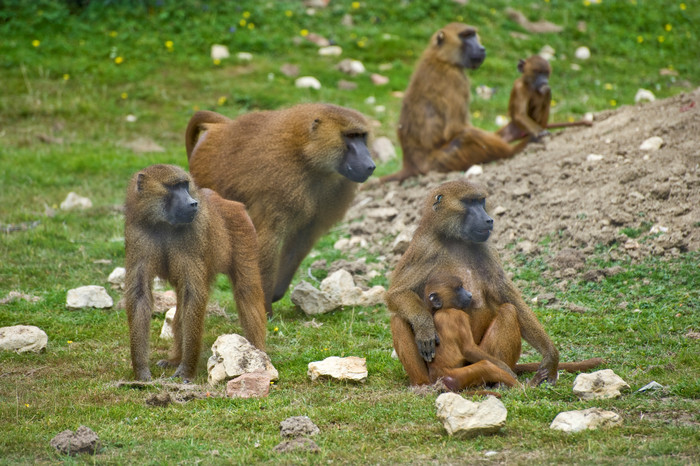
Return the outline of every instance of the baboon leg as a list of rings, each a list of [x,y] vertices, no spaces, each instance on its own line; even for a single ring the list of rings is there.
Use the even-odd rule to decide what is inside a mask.
[[[415,341],[415,337],[410,324],[400,317],[392,314],[390,324],[394,347],[400,361],[409,377],[410,385],[425,385],[431,383],[429,378],[427,365],[419,353]]]
[[[485,131],[475,127],[466,127],[458,136],[442,147],[431,152],[430,158],[436,162],[436,169],[443,172],[465,170],[473,165],[486,163],[495,160],[509,158],[521,151],[528,142],[524,141],[513,147],[496,134]]]
[[[186,382],[191,381],[195,375],[201,350],[201,345],[204,327],[204,322],[206,315],[206,304],[208,301],[208,289],[195,291],[189,289],[189,284],[186,289],[182,292],[182,300],[178,300],[178,307],[182,301],[181,329],[182,355],[179,366],[172,377],[180,377]]]
[[[311,249],[316,238],[311,225],[300,229],[298,233],[288,240],[284,246],[280,259],[272,301],[276,302],[284,296],[298,268],[303,260]]]
[[[183,333],[182,326],[182,315],[183,313],[179,307],[176,307],[176,312],[172,322],[173,342],[168,359],[162,359],[157,362],[158,366],[164,369],[170,367],[177,367],[180,363],[182,356],[182,337]]]
[[[508,367],[514,367],[520,357],[522,344],[520,328],[517,317],[517,310],[512,304],[504,304],[499,307],[495,317],[485,332],[478,346],[494,357],[506,363]]]
[[[152,380],[148,362],[150,334],[150,325],[153,305],[152,284],[153,276],[138,266],[134,271],[127,270],[126,305],[127,316],[130,333],[130,349],[133,369],[137,379],[143,381]]]
[[[483,359],[482,361],[459,368],[443,370],[443,383],[452,391],[458,392],[465,388],[485,385],[492,383],[500,383],[510,387],[519,386],[519,382],[512,376],[491,362]]]

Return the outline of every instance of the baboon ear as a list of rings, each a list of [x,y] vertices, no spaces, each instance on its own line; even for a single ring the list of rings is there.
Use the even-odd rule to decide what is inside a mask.
[[[524,69],[525,61],[524,59],[520,59],[518,63],[517,68],[520,73],[523,73]]]
[[[437,39],[436,41],[438,46],[441,46],[444,41],[445,37],[445,35],[443,31],[439,31],[437,35]]]
[[[139,173],[137,176],[136,188],[137,192],[138,192],[142,191],[145,178],[145,174],[143,173]]]
[[[437,310],[442,308],[442,303],[437,293],[434,292],[429,294],[428,299],[434,309]]]
[[[313,122],[311,128],[312,131],[315,131],[319,125],[320,125],[321,121],[319,118],[315,118]]]

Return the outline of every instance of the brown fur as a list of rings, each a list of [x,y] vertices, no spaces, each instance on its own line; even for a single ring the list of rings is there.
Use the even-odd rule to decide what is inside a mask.
[[[217,273],[227,273],[232,283],[239,316],[246,338],[261,350],[265,349],[266,320],[263,294],[258,264],[256,235],[254,227],[242,203],[225,200],[209,189],[198,190],[187,173],[179,167],[168,165],[153,165],[135,174],[132,178],[127,191],[125,209],[126,287],[125,291],[126,309],[129,324],[132,364],[137,380],[149,380],[151,375],[148,365],[150,322],[153,305],[152,282],[156,276],[169,281],[175,288],[177,296],[177,311],[173,323],[174,341],[170,359],[159,361],[159,367],[177,366],[176,375],[188,381],[195,376],[200,350],[210,286]],[[173,196],[168,187],[188,183],[190,195],[198,204],[194,219],[189,223],[172,224],[168,219],[166,210]]]
[[[260,263],[267,310],[271,313],[271,303],[284,295],[298,266],[320,236],[343,217],[355,195],[358,185],[337,171],[348,149],[344,138],[351,136],[359,140],[366,139],[370,127],[362,114],[346,108],[323,104],[303,104],[285,110],[250,113],[233,120],[212,112],[199,111],[190,120],[186,134],[186,145],[190,169],[194,178],[199,185],[213,189],[225,198],[239,201],[245,204],[256,227],[260,246]]]
[[[429,341],[436,336],[436,325],[424,302],[423,295],[428,277],[435,271],[456,276],[462,281],[464,288],[472,293],[472,300],[468,315],[472,341],[488,354],[505,363],[511,375],[520,356],[522,337],[544,357],[530,383],[535,385],[547,380],[551,383],[556,383],[559,353],[535,315],[522,298],[519,291],[505,273],[495,252],[485,240],[473,241],[466,237],[469,232],[465,230],[470,221],[465,201],[483,200],[486,193],[466,181],[453,181],[442,185],[432,191],[423,210],[423,216],[411,243],[393,273],[386,299],[391,314],[391,327],[395,350],[408,374],[410,382],[415,385],[431,383],[426,362],[429,358],[421,357],[417,343]]]
[[[575,126],[589,126],[593,123],[583,120],[566,123],[548,123],[551,101],[551,90],[548,84],[548,80],[551,74],[551,67],[547,60],[537,55],[532,56],[519,62],[518,69],[522,74],[514,83],[509,100],[508,111],[511,121],[496,132],[506,141],[509,142],[528,137],[531,140],[536,140],[547,134],[546,129],[560,128]],[[545,86],[538,88],[535,84],[538,75],[545,77]]]
[[[465,58],[465,39],[476,41],[479,46],[475,28],[465,24],[451,23],[435,33],[432,37],[429,45],[420,58],[404,96],[398,130],[398,136],[403,152],[403,167],[399,172],[383,177],[381,181],[401,181],[409,177],[433,171],[443,172],[465,170],[473,165],[510,157],[523,149],[525,142],[513,147],[497,135],[472,126],[470,122],[469,106],[470,98],[470,81],[464,72],[465,68],[475,69],[482,63],[477,56],[476,63]]]

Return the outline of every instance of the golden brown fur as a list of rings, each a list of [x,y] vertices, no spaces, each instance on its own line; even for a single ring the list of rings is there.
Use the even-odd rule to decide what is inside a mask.
[[[285,110],[250,113],[233,120],[212,112],[197,111],[189,123],[186,134],[186,145],[190,169],[194,178],[199,185],[213,189],[225,198],[239,201],[245,204],[257,230],[260,247],[260,264],[268,314],[272,303],[284,295],[298,266],[320,236],[342,218],[354,197],[359,182],[364,181],[374,169],[366,144],[369,128],[368,122],[362,114],[346,108],[323,104],[303,104]],[[346,169],[349,158],[357,161],[361,173],[348,174]]]
[[[451,23],[435,33],[419,61],[404,96],[398,130],[398,135],[403,153],[403,167],[399,172],[383,177],[381,181],[401,181],[409,177],[433,171],[445,172],[468,169],[472,165],[510,157],[523,149],[525,142],[512,147],[497,135],[472,126],[470,122],[469,106],[470,98],[470,82],[463,70],[478,68],[485,57],[485,51],[479,43],[475,28],[461,23]]]
[[[125,292],[126,310],[129,324],[132,364],[137,380],[147,380],[151,378],[148,362],[150,323],[153,306],[152,283],[156,276],[167,280],[174,286],[177,296],[177,310],[173,324],[174,342],[169,360],[158,361],[160,367],[177,366],[176,375],[190,381],[195,375],[200,352],[210,286],[217,273],[227,273],[232,283],[239,316],[246,338],[261,350],[265,349],[266,320],[263,294],[258,264],[256,235],[254,227],[242,203],[225,200],[209,189],[198,190],[187,173],[179,167],[168,165],[152,165],[133,175],[127,191],[125,207],[126,288]],[[171,218],[177,214],[177,193],[191,200],[191,217],[177,220]]]

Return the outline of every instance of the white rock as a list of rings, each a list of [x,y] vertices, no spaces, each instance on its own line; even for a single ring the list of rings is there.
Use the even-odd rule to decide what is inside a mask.
[[[655,151],[659,149],[664,143],[663,138],[656,136],[644,140],[638,149],[645,151]]]
[[[634,100],[636,104],[642,101],[654,102],[655,100],[655,96],[652,91],[645,89],[641,88],[636,92]]]
[[[225,59],[230,57],[229,50],[227,46],[218,44],[211,45],[211,52],[210,52],[212,60],[220,60]]]
[[[89,198],[80,196],[73,192],[69,192],[65,200],[59,205],[62,210],[70,210],[76,208],[84,209],[92,207],[92,203]]]
[[[394,159],[397,157],[395,148],[393,144],[389,138],[381,136],[375,139],[374,140],[371,145],[371,152],[373,156],[381,162],[384,163]]]
[[[392,349],[391,358],[399,360],[398,359],[398,354],[397,354],[395,349]]]
[[[247,52],[240,52],[236,55],[238,59],[244,61],[250,61],[253,59],[253,55],[251,53]]]
[[[113,301],[111,297],[107,292],[104,287],[95,285],[90,285],[72,289],[67,291],[66,307],[73,309],[92,307],[93,308],[109,308],[113,306]]]
[[[660,233],[664,233],[668,232],[668,227],[662,226],[657,224],[652,226],[649,232],[652,234]]]
[[[570,69],[575,71],[579,71],[583,68],[577,63],[571,63],[570,65]]]
[[[503,215],[506,211],[506,209],[502,206],[499,205],[494,208],[492,212],[493,215]]]
[[[333,248],[334,246],[334,249],[342,251],[346,250],[350,248],[350,239],[348,238],[341,238],[335,242]]]
[[[370,78],[373,84],[378,85],[384,85],[388,83],[389,82],[389,78],[385,76],[375,73],[370,74]]]
[[[301,308],[304,313],[308,315],[314,315],[326,313],[336,309],[341,306],[340,302],[332,299],[325,293],[319,290],[309,283],[305,281],[301,281],[292,291],[290,298],[293,303]]]
[[[592,112],[588,112],[584,114],[583,119],[584,121],[588,121],[591,122],[594,120],[594,116]]]
[[[365,100],[364,102],[369,105],[373,105],[376,103],[376,99],[375,96],[368,96]]]
[[[384,304],[384,298],[386,291],[384,287],[379,285],[376,285],[367,291],[363,291],[361,295],[356,303],[359,306],[370,307],[379,305]]]
[[[442,421],[445,428],[450,436],[455,435],[462,437],[471,437],[482,434],[489,434],[498,432],[506,423],[507,411],[502,402],[495,397],[489,396],[482,402],[472,402],[455,393],[444,393],[436,398],[437,417]]]
[[[212,354],[207,363],[209,385],[215,385],[222,381],[234,378],[246,373],[265,371],[269,373],[271,380],[277,380],[280,376],[272,364],[267,354],[254,346],[243,337],[237,334],[220,335],[212,346]]]
[[[550,425],[551,429],[567,432],[578,432],[586,430],[593,430],[603,427],[612,427],[622,424],[622,418],[617,414],[611,411],[606,411],[595,407],[584,410],[563,412],[558,414]]]
[[[344,59],[337,65],[337,69],[346,74],[351,76],[355,76],[359,74],[365,73],[366,70],[362,62],[357,60],[351,59]]]
[[[478,97],[484,100],[490,100],[492,97],[494,92],[493,88],[489,87],[485,85],[480,85],[476,87],[476,92],[478,96]]]
[[[379,105],[374,108],[374,109],[376,113],[383,113],[386,111],[386,107],[383,105]]]
[[[132,114],[128,114],[125,118],[125,121],[132,123],[137,121],[138,120],[137,116],[136,116]]]
[[[581,373],[575,378],[573,386],[573,392],[580,398],[584,400],[615,398],[621,395],[620,390],[630,388],[627,383],[610,369],[605,369],[591,373]]]
[[[407,249],[411,241],[416,229],[416,226],[411,226],[400,232],[396,237],[392,244],[392,252],[399,254],[403,254]]]
[[[172,307],[166,312],[165,317],[160,335],[160,338],[166,340],[171,340],[174,338],[173,329],[173,320],[175,316],[176,311],[176,307]]]
[[[113,285],[119,288],[123,289],[125,282],[125,268],[121,267],[116,267],[110,274],[108,277],[108,282]]]
[[[321,89],[321,84],[319,80],[314,77],[310,76],[304,76],[296,79],[295,82],[295,86],[298,88],[311,88],[317,90]]]
[[[586,161],[591,162],[596,162],[600,161],[604,159],[604,157],[603,155],[595,154],[590,154],[586,157]]]
[[[472,165],[465,173],[465,177],[472,177],[479,176],[483,174],[483,167],[480,165]]]
[[[544,45],[538,54],[540,56],[548,61],[554,60],[556,51],[551,46],[547,45]]]
[[[321,361],[312,362],[308,364],[308,374],[312,381],[322,377],[328,377],[339,380],[344,380],[360,382],[365,382],[368,375],[366,364],[366,359],[353,356],[342,358],[336,356],[332,356]]]
[[[497,115],[495,119],[495,124],[500,127],[507,125],[509,122],[510,121],[509,118],[503,115]]]
[[[342,49],[340,46],[334,45],[329,45],[331,46],[327,46],[319,48],[318,53],[319,55],[326,56],[338,56],[342,54]]]
[[[36,326],[24,325],[17,325],[0,328],[0,350],[5,351],[13,351],[18,353],[31,352],[38,352],[43,351],[46,347],[48,339],[47,334],[42,330]]]
[[[379,220],[383,220],[390,221],[398,215],[399,213],[398,209],[391,207],[379,207],[365,210],[364,213],[367,218]]]
[[[575,53],[575,57],[580,60],[586,60],[590,58],[591,54],[590,50],[588,47],[582,46],[576,49]]]
[[[324,279],[320,285],[320,291],[326,294],[332,302],[340,303],[348,306],[356,305],[362,299],[362,289],[355,286],[354,280],[352,276],[348,271],[342,269],[333,273]]]

